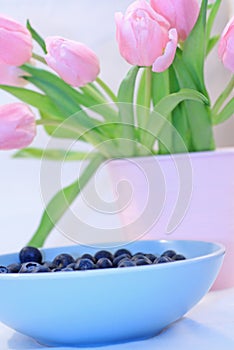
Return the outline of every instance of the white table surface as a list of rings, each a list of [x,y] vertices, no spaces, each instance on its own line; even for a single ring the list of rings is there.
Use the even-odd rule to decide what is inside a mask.
[[[85,350],[135,350],[152,350],[156,349],[165,350],[176,349],[183,350],[203,350],[207,349],[218,350],[234,350],[234,288],[226,290],[211,292],[206,295],[199,304],[192,309],[185,317],[171,325],[159,335],[148,340],[98,348],[85,348]],[[24,336],[14,331],[0,323],[0,350],[48,349],[37,344],[34,340]],[[50,348],[61,350],[68,350],[68,348]]]

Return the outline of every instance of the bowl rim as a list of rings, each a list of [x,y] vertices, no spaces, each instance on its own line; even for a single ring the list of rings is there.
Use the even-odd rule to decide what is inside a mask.
[[[134,244],[136,242],[151,242],[164,243],[168,242],[173,244],[174,243],[208,244],[212,245],[216,248],[215,251],[211,252],[207,254],[198,256],[184,260],[180,260],[173,263],[157,264],[136,266],[132,267],[118,268],[113,268],[99,269],[80,271],[61,271],[54,273],[31,273],[27,274],[11,273],[4,273],[0,274],[0,280],[17,280],[15,279],[24,280],[44,280],[48,279],[52,280],[76,278],[81,278],[106,275],[119,274],[129,274],[129,272],[136,273],[142,273],[145,271],[150,271],[168,269],[174,269],[180,266],[188,266],[197,262],[211,259],[218,256],[224,256],[226,249],[224,245],[218,242],[195,240],[169,240],[161,239],[159,240],[142,240],[129,243],[129,241],[126,245]],[[40,248],[41,251],[51,251],[59,249],[68,249],[83,246],[81,245],[70,245],[68,246],[50,247]],[[18,251],[17,253],[2,254],[0,257],[1,258],[7,257],[13,255],[18,255]],[[123,247],[125,242],[120,242],[123,243]],[[97,248],[99,247],[97,244]]]

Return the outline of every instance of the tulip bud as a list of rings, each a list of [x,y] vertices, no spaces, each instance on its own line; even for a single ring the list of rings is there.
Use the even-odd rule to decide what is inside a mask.
[[[36,134],[36,128],[35,117],[30,108],[26,105],[22,103],[13,103],[6,105],[0,106],[0,150],[7,150],[24,148],[30,144],[34,138]]]
[[[11,19],[4,16],[0,15],[0,62],[12,66],[19,66],[29,61],[32,55],[32,38],[30,33],[26,27],[15,21]]]
[[[44,57],[47,63],[52,69],[56,71],[61,78],[70,85],[78,87],[83,86],[95,80],[100,72],[100,68],[99,61],[95,53],[90,49],[82,43],[70,40],[56,36],[46,38],[46,46],[48,54]]]
[[[198,0],[150,0],[151,5],[154,10],[166,18],[170,24],[171,28],[176,28],[178,34],[179,40],[184,41],[190,33],[194,26],[197,20],[199,13],[199,5]]]
[[[225,67],[231,71],[233,74],[234,72],[234,17],[233,17],[226,26],[223,32],[219,43],[218,52],[219,57],[222,61]]]
[[[10,66],[3,63],[0,63],[0,84],[5,85],[16,86],[21,87],[19,86],[23,86],[28,83],[27,82],[25,79],[21,78],[21,76],[26,74],[19,68],[15,66]]]
[[[153,66],[152,71],[159,72],[166,70],[171,64],[173,62],[177,46],[177,33],[175,29],[168,30],[170,26],[165,18],[155,12],[149,4],[143,0],[135,2],[129,6],[125,14],[119,13],[115,13],[115,18],[117,30],[116,36],[120,52],[127,62],[133,65],[144,66]]]

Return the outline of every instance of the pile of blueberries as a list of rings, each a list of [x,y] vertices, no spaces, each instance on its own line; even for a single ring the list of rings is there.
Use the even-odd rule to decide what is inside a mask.
[[[187,259],[182,255],[177,253],[173,250],[168,250],[164,252],[159,256],[149,253],[144,253],[140,252],[133,254],[128,249],[119,249],[113,254],[106,250],[99,250],[95,255],[87,254],[87,253],[76,259],[69,254],[65,253],[57,255],[52,261],[44,261],[40,250],[36,248],[27,246],[22,249],[19,254],[19,259],[20,263],[14,263],[7,266],[0,266],[0,273],[38,273],[53,272],[66,271],[89,270],[95,269],[116,268],[132,267],[136,266],[158,264],[172,262]]]

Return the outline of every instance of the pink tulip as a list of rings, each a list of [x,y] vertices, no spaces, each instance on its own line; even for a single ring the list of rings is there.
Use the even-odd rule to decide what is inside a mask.
[[[115,13],[115,18],[117,29],[116,37],[121,55],[125,58],[127,62],[133,65],[144,66],[153,66],[152,70],[156,72],[161,72],[167,69],[171,64],[173,62],[178,42],[177,33],[175,29],[169,29],[170,25],[165,18],[155,12],[149,4],[143,0],[135,2],[129,6],[125,14],[119,13]]]
[[[231,71],[233,74],[234,72],[234,17],[233,17],[226,26],[223,32],[219,43],[218,52],[219,57],[222,61],[225,67]]]
[[[14,103],[6,105],[0,106],[0,150],[7,150],[24,148],[30,144],[34,138],[36,134],[36,126],[35,119],[34,115],[31,110],[28,106],[22,103]]]
[[[46,46],[48,54],[45,57],[47,63],[52,69],[56,71],[61,78],[70,85],[78,87],[83,86],[95,80],[98,75],[100,71],[100,66],[99,61],[95,53],[90,49],[82,43],[70,40],[56,36],[46,38]]]
[[[19,68],[15,66],[10,66],[3,63],[0,63],[0,84],[14,86],[18,86],[18,87],[23,86],[28,83],[27,82],[27,81],[20,77],[23,75],[25,75],[25,73]]]
[[[199,14],[199,5],[198,0],[150,0],[151,5],[154,10],[166,18],[170,24],[172,28],[176,28],[177,32],[178,32],[179,40],[184,41],[190,33],[196,22]]]
[[[17,22],[13,20],[2,15],[0,15],[0,63],[7,64],[13,66],[19,66],[29,61],[32,55],[32,40],[30,32],[24,26]]]

